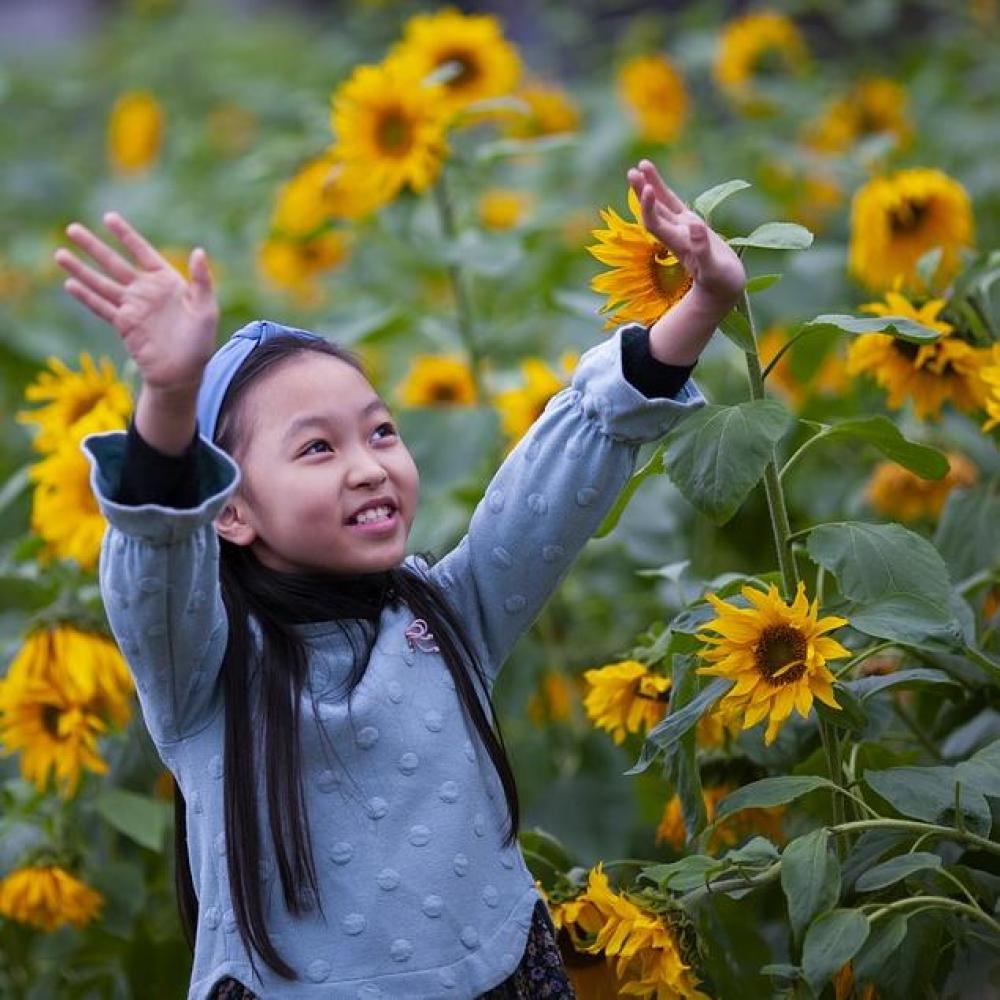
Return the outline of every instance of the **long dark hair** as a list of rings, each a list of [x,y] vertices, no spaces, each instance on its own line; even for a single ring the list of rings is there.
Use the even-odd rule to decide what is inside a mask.
[[[279,573],[263,565],[249,549],[220,538],[220,582],[230,630],[221,670],[225,708],[224,795],[226,859],[235,920],[254,970],[253,951],[281,977],[298,980],[297,972],[282,959],[268,936],[260,887],[262,857],[257,805],[257,746],[253,736],[254,706],[263,722],[263,747],[268,821],[286,909],[296,917],[316,904],[323,913],[309,834],[299,755],[300,696],[308,678],[307,653],[294,621],[334,620],[348,639],[355,658],[346,685],[348,699],[364,675],[376,636],[376,625],[382,608],[401,602],[426,621],[437,642],[467,719],[473,724],[501,781],[510,818],[504,844],[513,845],[519,826],[519,803],[514,778],[484,673],[456,613],[441,591],[421,573],[401,565],[380,573],[339,576],[317,573]],[[241,404],[249,387],[274,367],[306,350],[331,355],[366,374],[361,360],[349,350],[326,340],[307,340],[285,333],[256,346],[239,368],[225,394],[213,440],[230,455],[239,456],[248,438],[246,407]],[[192,950],[199,908],[188,863],[185,798],[175,782],[175,883],[182,928]],[[251,706],[250,665],[259,668],[259,705]],[[251,629],[251,617],[260,627],[259,651]],[[430,565],[436,560],[431,553],[418,554]],[[482,700],[490,707],[488,720]]]

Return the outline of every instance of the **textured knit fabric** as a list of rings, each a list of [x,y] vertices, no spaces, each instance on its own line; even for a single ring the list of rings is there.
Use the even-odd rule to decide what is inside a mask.
[[[348,703],[339,692],[351,664],[351,647],[334,621],[295,625],[309,647],[309,692],[303,696],[301,742],[308,815],[321,892],[304,918],[291,918],[284,907],[268,841],[260,874],[271,941],[301,977],[284,981],[258,959],[255,975],[236,927],[229,891],[223,816],[223,705],[219,674],[229,632],[218,580],[219,546],[212,523],[240,481],[239,467],[204,436],[197,443],[199,504],[186,510],[153,503],[132,507],[115,502],[127,434],[120,431],[89,435],[81,444],[92,464],[91,485],[109,525],[102,547],[98,576],[109,622],[131,668],[146,726],[187,801],[188,847],[199,915],[189,1000],[204,1000],[220,977],[233,976],[262,998],[473,998],[509,978],[524,954],[538,893],[518,847],[500,846],[507,818],[502,787],[463,712],[433,638],[402,604],[384,609],[366,674]],[[622,329],[584,353],[567,388],[557,393],[495,474],[460,543],[432,567],[413,555],[404,563],[437,583],[463,622],[490,682],[605,516],[634,469],[640,443],[656,440],[707,401],[691,378],[672,398],[648,399],[623,377]]]

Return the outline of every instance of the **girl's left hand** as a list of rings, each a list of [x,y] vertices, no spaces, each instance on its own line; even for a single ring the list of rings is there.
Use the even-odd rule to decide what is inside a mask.
[[[695,286],[721,306],[730,307],[743,291],[747,278],[742,261],[728,243],[717,234],[666,185],[656,168],[649,160],[644,159],[628,171],[628,180],[640,201],[642,222],[647,231],[673,252],[692,278]]]

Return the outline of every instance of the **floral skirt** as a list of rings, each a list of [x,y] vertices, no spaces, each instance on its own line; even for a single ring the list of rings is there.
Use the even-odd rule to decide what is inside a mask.
[[[544,902],[540,900],[535,905],[532,925],[521,962],[512,974],[501,983],[480,996],[480,1000],[576,1000],[576,995],[569,981],[555,937],[552,922]],[[258,1000],[257,996],[231,976],[217,981],[208,1000]]]

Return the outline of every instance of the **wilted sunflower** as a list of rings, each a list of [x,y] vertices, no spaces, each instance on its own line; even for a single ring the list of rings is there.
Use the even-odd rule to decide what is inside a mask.
[[[773,843],[781,845],[784,840],[782,820],[786,811],[783,806],[769,808],[751,808],[740,811],[728,817],[714,829],[708,840],[707,849],[712,853],[732,847],[752,836],[764,836]],[[687,839],[687,830],[685,825],[679,795],[674,795],[666,804],[655,837],[657,843],[666,842],[679,851],[684,849]],[[724,783],[703,788],[703,798],[708,824],[714,822],[720,802],[738,787],[732,783]]]
[[[141,90],[122,94],[114,103],[109,119],[107,133],[107,152],[112,166],[120,172],[129,173],[145,169],[154,164],[160,153],[164,129],[164,111],[152,92]]]
[[[500,415],[501,425],[511,447],[517,443],[542,413],[550,398],[565,387],[579,358],[578,352],[565,352],[560,359],[561,375],[540,358],[530,358],[522,361],[520,367],[525,380],[523,387],[504,390],[495,394],[494,403]]]
[[[772,583],[766,593],[747,584],[740,591],[752,607],[742,609],[719,599],[715,594],[705,594],[719,616],[706,624],[696,637],[712,646],[700,655],[714,665],[698,668],[698,673],[725,677],[737,681],[721,700],[719,708],[729,719],[741,719],[744,730],[767,718],[768,722],[764,743],[771,744],[794,707],[802,718],[808,717],[814,697],[834,708],[840,708],[831,689],[834,679],[825,661],[851,655],[839,642],[821,634],[849,623],[845,618],[830,616],[817,620],[818,602],[815,598],[810,607],[805,596],[805,584],[800,581],[793,603],[788,606]]]
[[[574,131],[579,128],[581,117],[578,106],[564,89],[556,85],[536,80],[523,85],[514,95],[528,106],[528,112],[512,112],[504,116],[503,132],[506,136],[514,138],[532,138]]]
[[[942,334],[932,343],[917,344],[886,334],[876,333],[859,335],[847,347],[846,371],[849,375],[870,374],[888,393],[887,405],[892,409],[901,409],[907,396],[912,398],[917,416],[921,419],[937,418],[946,399],[965,413],[977,411],[986,404],[987,388],[981,373],[988,354],[986,349],[975,348],[953,333],[953,327],[937,317],[945,303],[943,299],[931,299],[918,308],[898,291],[886,292],[885,302],[874,302],[860,306],[861,310],[881,316],[898,316],[911,319]]]
[[[476,101],[511,94],[517,85],[521,74],[521,61],[516,49],[504,37],[500,22],[493,15],[467,15],[452,7],[432,13],[414,15],[405,23],[403,38],[390,53],[390,57],[402,56],[412,61],[420,77],[424,78],[451,62],[456,73],[444,82],[442,100],[448,112],[454,112]]]
[[[985,403],[988,416],[982,427],[983,432],[988,432],[1000,423],[1000,343],[994,343],[991,348],[991,355],[987,356],[980,372],[982,380],[986,384],[988,392]]]
[[[349,233],[339,230],[330,230],[312,238],[298,239],[270,237],[259,247],[257,257],[257,270],[267,283],[290,294],[303,306],[314,307],[323,301],[324,295],[317,276],[342,264],[348,257],[352,241]]]
[[[844,95],[832,101],[819,120],[807,127],[805,138],[806,144],[821,152],[836,153],[848,150],[859,140],[878,133],[888,133],[894,136],[898,147],[904,147],[911,139],[913,130],[906,113],[907,94],[903,87],[886,76],[863,77]]]
[[[971,486],[978,478],[976,467],[960,453],[948,452],[950,470],[945,476],[936,480],[926,479],[891,461],[881,461],[874,469],[865,490],[870,503],[877,512],[893,520],[912,521],[938,518],[950,493],[954,488]]]
[[[599,213],[610,228],[592,231],[600,243],[586,248],[594,257],[613,269],[592,278],[591,285],[592,290],[608,296],[608,301],[599,309],[601,313],[617,309],[603,326],[609,330],[627,322],[636,322],[649,326],[680,301],[692,285],[692,278],[671,250],[646,230],[641,221],[641,208],[637,196],[631,186],[628,191],[628,203],[636,222],[624,221],[611,207]]]
[[[534,199],[530,193],[514,189],[500,188],[490,188],[479,197],[477,208],[480,221],[485,228],[493,230],[503,230],[513,228],[522,222],[534,203]]]
[[[477,401],[476,388],[471,369],[466,359],[460,355],[418,355],[412,361],[410,370],[398,387],[397,394],[401,404],[410,407],[431,407],[474,406]]]
[[[124,424],[133,408],[132,391],[120,380],[111,359],[103,356],[96,365],[88,352],[80,354],[80,371],[73,371],[58,357],[48,357],[49,371],[42,371],[24,392],[27,402],[46,404],[35,409],[19,411],[16,416],[18,422],[37,425],[38,430],[33,443],[36,450],[43,453],[52,452],[69,439],[79,442],[81,421],[97,407],[102,406],[107,410],[111,423],[117,418]]]
[[[973,218],[969,196],[961,184],[938,169],[914,168],[871,179],[856,192],[852,201],[850,227],[849,270],[859,281],[875,291],[893,288],[898,280],[906,287],[917,288],[922,284],[915,267],[921,255],[936,247],[942,247],[942,257],[935,279],[936,286],[952,277],[960,262],[958,250],[973,243]]]
[[[654,54],[633,57],[624,64],[618,73],[617,88],[619,99],[631,116],[641,139],[659,142],[669,142],[677,136],[687,119],[689,111],[689,101],[683,78],[671,62],[663,56]]]
[[[641,907],[627,897],[612,890],[600,862],[589,872],[587,888],[573,900],[563,902],[559,907],[559,925],[565,929],[577,951],[590,954],[605,954],[611,962],[618,981],[618,996],[656,997],[660,1000],[710,1000],[698,987],[698,980],[691,963],[692,957],[682,935],[673,926],[669,917]]]
[[[446,117],[442,85],[425,84],[420,70],[410,59],[395,58],[378,65],[360,65],[332,97],[331,125],[335,134],[340,158],[350,169],[367,173],[371,183],[387,203],[405,186],[420,194],[436,180],[448,150],[446,138]]]
[[[765,113],[770,110],[771,104],[756,91],[754,85],[756,81],[770,75],[800,74],[809,66],[809,52],[794,22],[781,13],[763,10],[738,17],[726,23],[720,38],[713,67],[713,75],[718,85],[739,106],[749,113]]]
[[[27,867],[15,870],[0,881],[0,915],[48,932],[70,923],[80,929],[96,918],[104,902],[103,896],[59,865]]]

